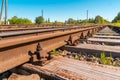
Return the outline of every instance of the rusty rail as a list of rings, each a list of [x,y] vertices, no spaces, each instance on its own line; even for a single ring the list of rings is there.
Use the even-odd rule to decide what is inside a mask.
[[[66,27],[64,26],[68,27],[77,26],[82,26],[84,25],[80,25],[66,24],[58,24],[60,25],[56,24],[20,24],[14,25],[16,24],[12,25],[0,25],[0,29],[3,31],[4,29],[4,31],[8,31],[21,30],[25,30],[26,28],[29,29],[33,29],[37,28],[44,29],[49,28],[53,28]]]
[[[74,29],[78,29],[82,28],[80,29],[89,27],[91,26],[84,27],[74,26],[72,27],[66,27],[52,28],[31,28],[21,29],[23,30],[19,29],[17,30],[15,29],[11,31],[12,30],[8,30],[10,29],[3,31],[5,30],[1,30],[0,33],[0,37],[3,38],[15,36],[22,35],[35,34],[48,32],[61,31],[69,30]],[[7,30],[7,34],[6,32]]]
[[[27,30],[31,30],[42,29],[46,29],[57,28],[61,28],[66,27],[67,28],[75,26],[83,27],[94,26],[96,25],[75,25],[69,24],[55,25],[48,25],[42,24],[44,25],[36,24],[32,24],[30,25],[0,25],[0,32],[13,31]],[[103,26],[102,24],[101,26]]]
[[[94,34],[98,31],[107,26],[92,26],[92,27],[73,29],[60,32],[58,32],[47,34],[32,36],[20,38],[8,40],[1,40],[0,43],[0,73],[2,73],[6,71],[22,64],[31,60],[33,61],[35,59],[42,60],[40,59],[47,58],[48,60],[49,54],[47,54],[48,52],[52,50],[63,46],[67,44],[69,44],[70,45],[75,43],[77,39],[89,37],[90,35]]]

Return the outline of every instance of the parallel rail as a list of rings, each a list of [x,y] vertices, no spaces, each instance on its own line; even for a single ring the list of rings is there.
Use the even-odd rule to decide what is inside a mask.
[[[68,24],[64,25],[66,24],[60,25],[41,25],[37,24],[39,25],[35,24],[37,25],[0,25],[0,32],[14,31],[18,31],[31,30],[44,29],[49,29],[53,28],[51,29],[56,28],[65,28],[66,27],[67,28],[75,26],[83,27],[94,26],[96,25],[72,25]],[[101,24],[101,26],[102,26],[102,25]]]
[[[22,25],[24,24],[20,25],[16,24],[18,25],[0,25],[0,29],[3,31],[10,31],[14,30],[12,31],[19,30],[32,29],[38,28],[43,29],[49,28],[53,28],[66,27],[64,26],[68,27],[77,26],[81,26],[83,25],[79,25],[65,24],[58,24],[60,25],[56,24],[28,24]]]
[[[23,35],[33,34],[44,33],[49,32],[62,31],[75,29],[79,29],[82,28],[80,29],[89,27],[91,26],[84,27],[74,26],[72,27],[66,27],[52,28],[30,28],[24,29],[20,30],[22,29],[15,30],[17,29],[13,30],[10,30],[8,29],[4,31],[5,30],[1,30],[0,33],[0,38],[4,38],[9,37]]]
[[[29,36],[13,39],[1,40],[0,43],[0,73],[2,73],[6,71],[22,64],[29,61],[34,58],[39,60],[41,60],[43,58],[48,58],[49,55],[47,53],[54,49],[61,47],[67,44],[73,44],[75,43],[77,39],[84,38],[85,38],[91,34],[91,35],[96,33],[98,31],[107,26],[102,26],[96,25],[98,26],[91,26],[83,28],[77,28],[75,27],[73,28],[61,29],[65,31],[58,31],[54,32],[54,30],[52,33],[40,35]],[[37,55],[37,58],[36,57]]]

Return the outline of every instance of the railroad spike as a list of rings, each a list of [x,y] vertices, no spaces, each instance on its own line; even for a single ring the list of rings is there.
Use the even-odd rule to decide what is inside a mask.
[[[41,58],[40,52],[42,49],[40,45],[40,43],[38,43],[35,54],[36,54],[38,60],[42,59]]]
[[[29,50],[28,55],[30,55],[31,56],[30,61],[32,63],[41,59],[40,51],[42,50],[41,45],[40,47],[40,43],[38,43],[36,49],[36,51],[34,53],[30,51]]]
[[[69,39],[67,42],[68,45],[72,45],[72,36],[70,34]]]
[[[33,63],[34,61],[34,52],[33,54],[30,50],[28,53],[28,54],[30,57],[30,62]]]
[[[36,50],[37,51],[41,51],[42,49],[40,43],[38,43]]]

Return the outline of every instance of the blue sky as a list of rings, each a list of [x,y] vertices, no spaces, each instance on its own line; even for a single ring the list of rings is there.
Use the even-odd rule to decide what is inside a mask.
[[[44,12],[44,17],[45,19],[50,18],[51,21],[57,20],[58,21],[64,21],[68,19],[68,18],[79,19],[86,19],[86,10],[89,10],[89,18],[93,18],[97,15],[100,15],[106,19],[110,21],[111,20],[116,16],[119,11],[120,13],[120,0],[8,0],[9,4],[9,9],[8,7],[9,11],[8,10],[9,14],[9,18],[10,18],[15,15],[19,17],[25,18],[23,17],[31,19],[33,22],[35,18],[36,17],[41,15],[41,11],[43,8]],[[1,4],[1,0],[0,0],[0,2]]]

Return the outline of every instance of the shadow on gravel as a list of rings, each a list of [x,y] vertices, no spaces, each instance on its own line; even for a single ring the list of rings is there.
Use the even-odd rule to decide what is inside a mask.
[[[118,26],[110,26],[108,27],[117,33],[119,33],[119,37],[120,35],[120,27]]]

